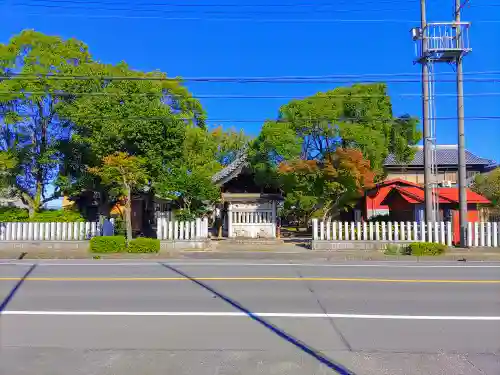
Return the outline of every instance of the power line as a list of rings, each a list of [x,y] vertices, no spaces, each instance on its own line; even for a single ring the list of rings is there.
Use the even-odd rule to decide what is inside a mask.
[[[278,77],[182,77],[178,77],[144,76],[140,77],[134,76],[116,76],[64,75],[33,75],[11,74],[7,76],[0,76],[0,81],[7,79],[23,81],[43,79],[52,80],[94,80],[117,81],[166,81],[189,82],[233,83],[259,83],[300,84],[357,83],[420,83],[420,79],[365,79],[359,80],[335,78],[328,78],[328,76],[315,78],[298,77],[294,78]],[[496,83],[500,82],[500,77],[496,78],[472,78],[464,79],[464,81],[471,82]],[[436,79],[436,82],[457,82],[452,79]],[[361,76],[356,77],[361,79]]]
[[[192,80],[196,79],[207,80],[213,79],[222,80],[232,80],[239,79],[250,80],[254,79],[263,80],[279,80],[298,79],[302,80],[315,79],[346,78],[373,77],[395,77],[416,76],[420,76],[420,73],[408,72],[406,73],[373,73],[351,74],[316,75],[314,76],[290,76],[286,75],[280,76],[258,76],[254,77],[250,76],[237,76],[223,77],[219,76],[205,77],[201,76],[195,77],[165,77],[170,80]],[[71,78],[78,77],[107,79],[111,79],[120,78],[120,77],[92,75],[74,75],[61,73],[45,74],[21,73],[7,73],[6,77],[33,77],[37,78],[46,76],[53,77],[66,77]],[[500,70],[487,70],[485,71],[480,71],[464,72],[464,75],[500,75]],[[455,75],[455,72],[437,72],[433,75]],[[161,76],[155,76],[154,78],[165,78]],[[133,79],[137,77],[129,77]]]
[[[194,121],[197,118],[187,118],[171,116],[93,116],[83,115],[81,116],[71,116],[71,119],[84,120],[144,120],[148,121],[169,120]],[[379,117],[375,116],[368,119],[364,119],[353,117],[343,117],[338,119],[324,118],[319,117],[317,118],[288,120],[281,120],[284,122],[302,122],[329,121],[333,122],[352,121],[358,121],[363,120],[363,122],[374,120],[372,121],[383,120],[385,121],[390,120],[384,117]],[[224,123],[263,123],[267,121],[281,121],[274,119],[206,119],[205,122]],[[500,116],[473,116],[464,118],[468,120],[499,120]],[[440,120],[444,121],[449,120],[457,120],[457,117],[434,117],[433,120]],[[38,117],[38,114],[28,113],[18,113],[19,116],[24,117]],[[0,114],[0,116],[8,114],[5,112]]]
[[[258,7],[273,8],[296,7],[331,7],[340,4],[353,4],[357,5],[376,4],[391,4],[412,3],[416,3],[416,0],[382,0],[376,1],[372,0],[362,1],[351,1],[337,1],[334,3],[287,3],[276,4],[232,3],[209,3],[205,4],[199,3],[187,3],[165,2],[142,2],[137,5],[152,6],[181,7],[185,7],[189,8],[193,7],[198,8],[225,7],[229,8],[240,7]],[[130,2],[91,1],[61,0],[51,0],[51,3],[89,4],[110,5],[130,5]],[[47,0],[28,0],[32,2],[44,2]]]
[[[75,10],[104,11],[127,12],[153,12],[161,14],[193,14],[216,15],[299,15],[315,13],[327,14],[336,13],[359,12],[375,12],[398,11],[412,11],[412,8],[374,8],[347,9],[331,8],[335,5],[323,6],[323,9],[319,6],[311,4],[311,7],[302,9],[298,11],[282,11],[283,7],[269,11],[253,10],[249,6],[242,10],[234,9],[237,7],[232,7],[228,10],[222,8],[210,7],[209,10],[205,10],[203,5],[197,6],[202,10],[191,7],[172,10],[157,7],[149,8],[125,7],[127,8],[108,7],[104,5],[117,5],[117,4],[92,2],[94,3],[71,2],[69,6],[49,3],[43,3],[29,4],[17,3],[11,4],[16,7],[29,7],[54,9]],[[142,7],[146,4],[136,4]],[[354,5],[363,5],[359,4],[354,3]],[[99,6],[93,6],[97,3]]]
[[[326,97],[331,98],[358,98],[411,97],[421,97],[421,93],[413,93],[391,94],[384,95],[382,94],[361,95],[351,94],[333,94],[321,93],[325,95],[314,94],[310,96],[276,95],[249,95],[227,94],[205,94],[189,96],[188,98],[199,99],[297,99],[320,100]],[[113,91],[109,92],[62,92],[40,91],[0,91],[0,95],[6,95],[6,96],[19,94],[28,95],[43,95],[66,96],[129,96],[134,97],[160,96],[183,97],[185,96],[159,92],[131,93]],[[464,97],[477,97],[500,96],[500,92],[479,92],[477,93],[470,93],[464,94]],[[434,96],[457,98],[456,94],[439,93]]]

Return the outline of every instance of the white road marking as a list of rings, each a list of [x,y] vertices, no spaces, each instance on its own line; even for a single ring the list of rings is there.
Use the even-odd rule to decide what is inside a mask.
[[[288,267],[292,266],[305,267],[320,267],[343,268],[434,268],[458,268],[462,269],[473,268],[500,268],[500,263],[496,264],[477,264],[483,262],[472,262],[461,264],[445,264],[441,265],[435,264],[394,264],[398,261],[393,261],[395,263],[356,264],[330,264],[308,263],[266,263],[214,262],[179,262],[165,261],[166,264],[177,266],[225,266],[232,267],[236,266],[247,267],[263,266],[268,267]],[[76,266],[88,267],[99,266],[109,267],[116,266],[122,267],[133,266],[159,266],[158,262],[123,262],[107,263],[103,262],[87,263],[60,263],[36,262],[37,266]],[[0,265],[7,265],[30,266],[34,262],[0,262]]]
[[[500,316],[455,316],[423,315],[383,315],[361,314],[315,313],[253,313],[254,316],[269,318],[300,318],[304,319],[327,318],[360,319],[408,320],[439,320],[462,321],[500,321]],[[143,312],[113,311],[11,311],[7,310],[0,313],[0,315],[27,316],[124,316],[129,316],[142,317],[147,316],[170,317],[248,317],[248,314],[241,312],[151,312],[153,311]]]

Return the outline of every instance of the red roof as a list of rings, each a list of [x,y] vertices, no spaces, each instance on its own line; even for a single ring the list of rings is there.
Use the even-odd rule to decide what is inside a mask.
[[[398,191],[403,198],[410,203],[424,203],[424,188],[419,186],[419,187],[398,186],[398,187],[393,188]],[[436,190],[439,197],[439,204],[454,203],[458,203],[459,199],[459,192],[458,188],[440,188]],[[474,192],[469,189],[466,189],[468,203],[474,203],[487,204],[491,202],[482,196]]]
[[[459,193],[458,188],[440,188],[438,190],[440,195],[446,198],[455,202],[459,202]],[[471,189],[466,189],[466,194],[468,203],[490,204],[490,201],[481,195],[470,190]]]

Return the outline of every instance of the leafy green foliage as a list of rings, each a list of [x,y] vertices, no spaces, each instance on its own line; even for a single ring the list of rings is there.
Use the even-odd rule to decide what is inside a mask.
[[[500,166],[492,171],[486,174],[480,174],[476,176],[474,185],[473,185],[472,189],[476,192],[484,196],[491,201],[492,205],[500,209]]]
[[[191,220],[200,215],[205,213],[209,204],[217,201],[220,197],[219,188],[212,183],[211,179],[213,175],[227,164],[234,160],[235,155],[244,147],[248,140],[242,133],[231,130],[227,131],[217,128],[212,131],[192,126],[187,128],[182,150],[182,155],[170,168],[166,169],[163,175],[157,181],[154,186],[155,190],[160,197],[167,199],[178,200],[182,207],[175,215],[181,220]]]
[[[158,253],[160,250],[160,240],[151,238],[140,237],[132,240],[128,243],[127,252],[130,253]]]
[[[121,236],[100,236],[91,238],[90,243],[90,252],[95,253],[117,253],[122,252],[126,250],[126,242],[125,237]]]
[[[12,207],[0,207],[0,222],[83,222],[84,220],[78,212],[71,210],[62,209],[60,210],[43,210],[30,217],[27,209]]]
[[[411,145],[415,145],[420,139],[421,135],[417,128],[418,121],[406,115],[398,118],[393,117],[391,101],[384,84],[357,84],[350,87],[342,87],[326,92],[322,92],[301,100],[294,100],[280,108],[278,120],[265,122],[261,133],[252,146],[252,164],[257,173],[256,178],[259,184],[280,186],[286,195],[285,210],[293,216],[307,218],[317,210],[321,210],[324,217],[331,217],[352,204],[355,199],[383,173],[383,162],[389,153],[394,153],[397,158],[405,162],[412,158],[414,151]]]
[[[29,217],[29,213],[28,210],[20,208],[12,207],[0,207],[0,222],[24,222],[28,221]]]
[[[135,156],[131,156],[123,152],[116,152],[118,153],[104,157],[102,161],[102,165],[98,167],[89,168],[89,172],[101,178],[102,181],[109,186],[111,186],[121,195],[126,196],[125,206],[125,210],[127,234],[127,238],[130,242],[132,238],[131,211],[132,190],[142,187],[148,183],[147,169],[145,168],[146,162],[144,159]]]
[[[13,194],[21,199],[29,206],[31,215],[41,210],[44,204],[60,196],[59,190],[50,193],[47,188],[57,175],[62,154],[60,148],[61,143],[68,139],[69,133],[66,122],[58,115],[57,109],[62,103],[72,101],[71,97],[51,94],[56,92],[73,91],[79,84],[73,80],[57,80],[46,78],[47,75],[62,74],[73,74],[79,71],[80,66],[91,60],[85,44],[73,39],[64,40],[58,37],[49,36],[30,30],[26,30],[10,39],[9,43],[0,45],[0,75],[9,76],[13,73],[24,75],[23,79],[5,78],[0,82],[0,120],[2,127],[0,134],[0,170],[2,170],[2,181],[6,180]],[[5,163],[6,157],[13,162],[9,165]]]
[[[438,243],[418,242],[416,243],[410,243],[404,250],[405,255],[421,256],[434,256],[444,254],[448,246]]]

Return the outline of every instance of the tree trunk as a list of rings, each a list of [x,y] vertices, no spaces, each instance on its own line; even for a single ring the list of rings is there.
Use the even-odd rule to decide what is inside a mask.
[[[131,216],[132,218],[131,211],[132,207],[131,196],[131,188],[128,186],[126,186],[127,197],[125,206],[126,226],[127,237],[127,241],[131,241],[132,239],[132,229]]]

